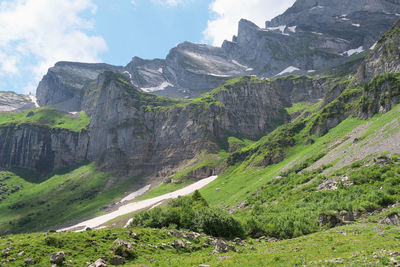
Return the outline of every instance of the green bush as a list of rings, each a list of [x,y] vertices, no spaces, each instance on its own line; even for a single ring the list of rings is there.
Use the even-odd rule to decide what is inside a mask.
[[[236,237],[243,237],[244,231],[241,223],[228,214],[219,209],[208,207],[210,206],[197,190],[192,196],[183,197],[170,201],[165,208],[158,207],[151,210],[142,212],[138,214],[133,218],[132,225],[144,226],[145,227],[160,228],[165,227],[169,228],[188,229],[195,231],[201,231],[207,234],[219,237],[231,238]]]

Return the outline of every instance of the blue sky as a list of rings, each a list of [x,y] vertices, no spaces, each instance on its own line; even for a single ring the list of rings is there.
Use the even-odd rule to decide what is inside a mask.
[[[126,65],[134,55],[147,59],[165,58],[169,50],[181,42],[188,41],[219,46],[224,39],[230,39],[237,31],[237,24],[240,18],[250,19],[262,28],[265,21],[281,13],[293,4],[295,0],[133,0],[0,0],[0,91],[15,91],[21,93],[35,93],[38,83],[48,69],[58,61],[101,62],[117,65]]]
[[[126,65],[134,55],[144,58],[165,58],[169,49],[184,41],[201,42],[203,38],[202,32],[207,26],[210,0],[196,1],[178,7],[176,6],[163,5],[158,3],[145,0],[137,0],[135,5],[128,1],[120,0],[99,0],[95,2],[98,6],[96,17],[96,33],[101,34],[107,42],[108,48],[108,52],[103,54],[102,59],[108,63],[120,65]],[[117,31],[114,29],[121,29]]]

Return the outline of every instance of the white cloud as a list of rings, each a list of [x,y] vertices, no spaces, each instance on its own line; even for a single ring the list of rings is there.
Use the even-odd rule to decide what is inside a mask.
[[[34,74],[35,83],[45,74],[48,68],[58,61],[67,61],[100,62],[99,54],[107,50],[107,46],[103,38],[99,36],[91,36],[86,33],[93,28],[93,22],[88,18],[96,12],[96,7],[91,0],[10,0],[0,2],[0,77],[7,75],[7,76],[24,75],[24,71]],[[30,83],[26,88],[32,89]]]
[[[167,6],[174,7],[180,5],[182,5],[192,0],[150,0],[153,2],[157,4],[162,4]]]
[[[296,0],[282,0],[278,1],[274,0],[214,0],[210,5],[210,11],[214,18],[208,21],[208,25],[206,29],[203,33],[204,41],[212,44],[216,46],[220,46],[224,40],[230,40],[233,35],[237,34],[238,23],[241,18],[247,19],[264,28],[264,24],[266,20],[269,20],[282,13],[293,4]]]

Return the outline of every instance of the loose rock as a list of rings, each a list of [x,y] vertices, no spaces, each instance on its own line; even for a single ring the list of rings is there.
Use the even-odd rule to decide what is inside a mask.
[[[35,261],[31,258],[27,258],[24,262],[26,263],[24,264],[30,265],[34,265],[35,263]]]
[[[100,258],[99,259],[94,262],[94,263],[89,266],[90,267],[106,267],[108,266],[104,260]]]
[[[65,252],[63,251],[59,251],[61,252],[52,253],[50,256],[50,263],[61,264],[65,259]]]
[[[125,259],[120,256],[113,256],[115,257],[111,258],[110,262],[111,264],[116,266],[121,265],[123,265],[125,261],[123,260]]]
[[[185,248],[185,244],[182,240],[178,240],[171,243],[171,245],[172,247],[177,248]]]

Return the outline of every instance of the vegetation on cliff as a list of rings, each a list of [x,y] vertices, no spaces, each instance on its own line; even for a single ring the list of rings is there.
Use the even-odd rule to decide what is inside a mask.
[[[15,125],[28,124],[52,128],[66,129],[71,131],[78,132],[82,130],[87,128],[90,122],[90,121],[83,110],[77,114],[72,114],[60,111],[50,107],[43,107],[39,108],[36,108],[14,113],[15,112],[0,112],[0,126]]]

